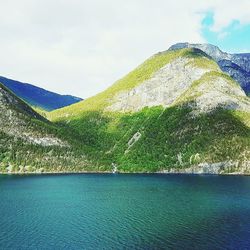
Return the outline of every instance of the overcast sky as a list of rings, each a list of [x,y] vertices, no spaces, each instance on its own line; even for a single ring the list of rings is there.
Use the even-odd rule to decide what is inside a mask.
[[[185,41],[194,42],[208,42],[220,45],[222,49],[226,49],[230,51],[250,51],[250,34],[246,35],[246,29],[250,27],[250,0],[125,0],[7,0],[0,0],[0,50],[1,60],[0,75],[26,82],[63,94],[71,94],[85,98],[100,92],[127,73],[154,53],[165,50],[172,44]],[[237,37],[233,35],[237,31]]]

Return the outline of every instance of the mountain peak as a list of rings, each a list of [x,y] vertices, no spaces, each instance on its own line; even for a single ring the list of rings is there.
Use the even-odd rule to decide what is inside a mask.
[[[220,50],[218,46],[208,43],[194,43],[184,42],[181,42],[174,44],[171,46],[170,46],[169,50],[173,50],[177,49],[188,48],[205,47],[212,49],[219,50]]]
[[[185,48],[194,48],[202,50],[204,52],[217,62],[223,72],[227,73],[229,75],[237,82],[238,82],[248,96],[250,93],[250,54],[245,53],[243,54],[232,54],[224,52],[218,47],[214,45],[205,43],[206,44],[194,44],[186,42],[182,43],[178,43],[173,45],[169,48],[169,51],[173,51]]]
[[[217,62],[223,59],[225,59],[229,60],[233,57],[231,55],[227,53],[222,51],[219,47],[208,43],[200,44],[196,44],[185,42],[183,43],[177,43],[173,45],[168,49],[170,50],[174,50],[186,48],[195,48],[199,49],[203,51],[217,61]]]

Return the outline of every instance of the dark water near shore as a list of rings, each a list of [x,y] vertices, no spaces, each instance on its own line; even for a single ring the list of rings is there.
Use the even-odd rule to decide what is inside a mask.
[[[0,249],[214,249],[250,249],[250,177],[242,176],[203,176],[181,175],[142,175],[80,174],[76,175],[13,176],[0,176]]]

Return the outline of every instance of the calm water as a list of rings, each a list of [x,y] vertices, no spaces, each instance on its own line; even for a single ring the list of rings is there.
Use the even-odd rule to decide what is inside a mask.
[[[109,175],[88,174],[84,175],[58,175],[36,176],[0,176],[0,249],[214,249],[250,249],[250,177],[173,175]]]

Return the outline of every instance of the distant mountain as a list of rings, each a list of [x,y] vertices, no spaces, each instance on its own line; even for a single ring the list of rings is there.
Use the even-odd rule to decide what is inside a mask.
[[[83,167],[85,161],[83,155],[76,155],[74,148],[74,139],[72,139],[67,135],[67,131],[53,124],[37,113],[27,104],[16,96],[4,86],[0,83],[0,172],[21,172],[39,172],[56,170],[60,171],[70,169],[72,165],[76,166]]]
[[[100,171],[116,169],[122,172],[171,172],[204,173],[250,173],[250,100],[237,82],[228,75],[222,72],[216,61],[228,60],[232,57],[213,46],[208,50],[196,48],[184,48],[180,46],[154,55],[133,71],[115,83],[105,91],[93,97],[70,106],[50,112],[49,117],[51,121],[58,122],[79,133],[82,137],[82,143],[87,146],[85,152],[93,165],[97,164]],[[228,65],[236,69],[236,65]],[[243,73],[243,68],[237,64]]]
[[[250,72],[248,72],[242,67],[241,67],[237,64],[229,60],[220,60],[219,63],[219,65],[222,70],[222,71],[226,72],[233,78],[238,82],[242,85],[241,86],[246,93],[247,94],[249,95],[250,93]]]
[[[20,98],[32,106],[49,111],[64,107],[78,102],[82,100],[81,98],[76,97],[69,95],[62,95],[48,91],[44,89],[35,86],[27,83],[24,83],[6,78],[4,77],[0,77],[0,82],[13,92]]]
[[[208,55],[212,57],[218,64],[223,71],[227,73],[240,84],[243,89],[246,93],[248,95],[250,95],[250,77],[249,79],[250,71],[250,54],[248,53],[236,54],[231,54],[221,51],[218,47],[211,44],[199,44],[181,43],[177,43],[169,48],[169,50],[173,50],[187,48],[197,48],[203,51]]]

